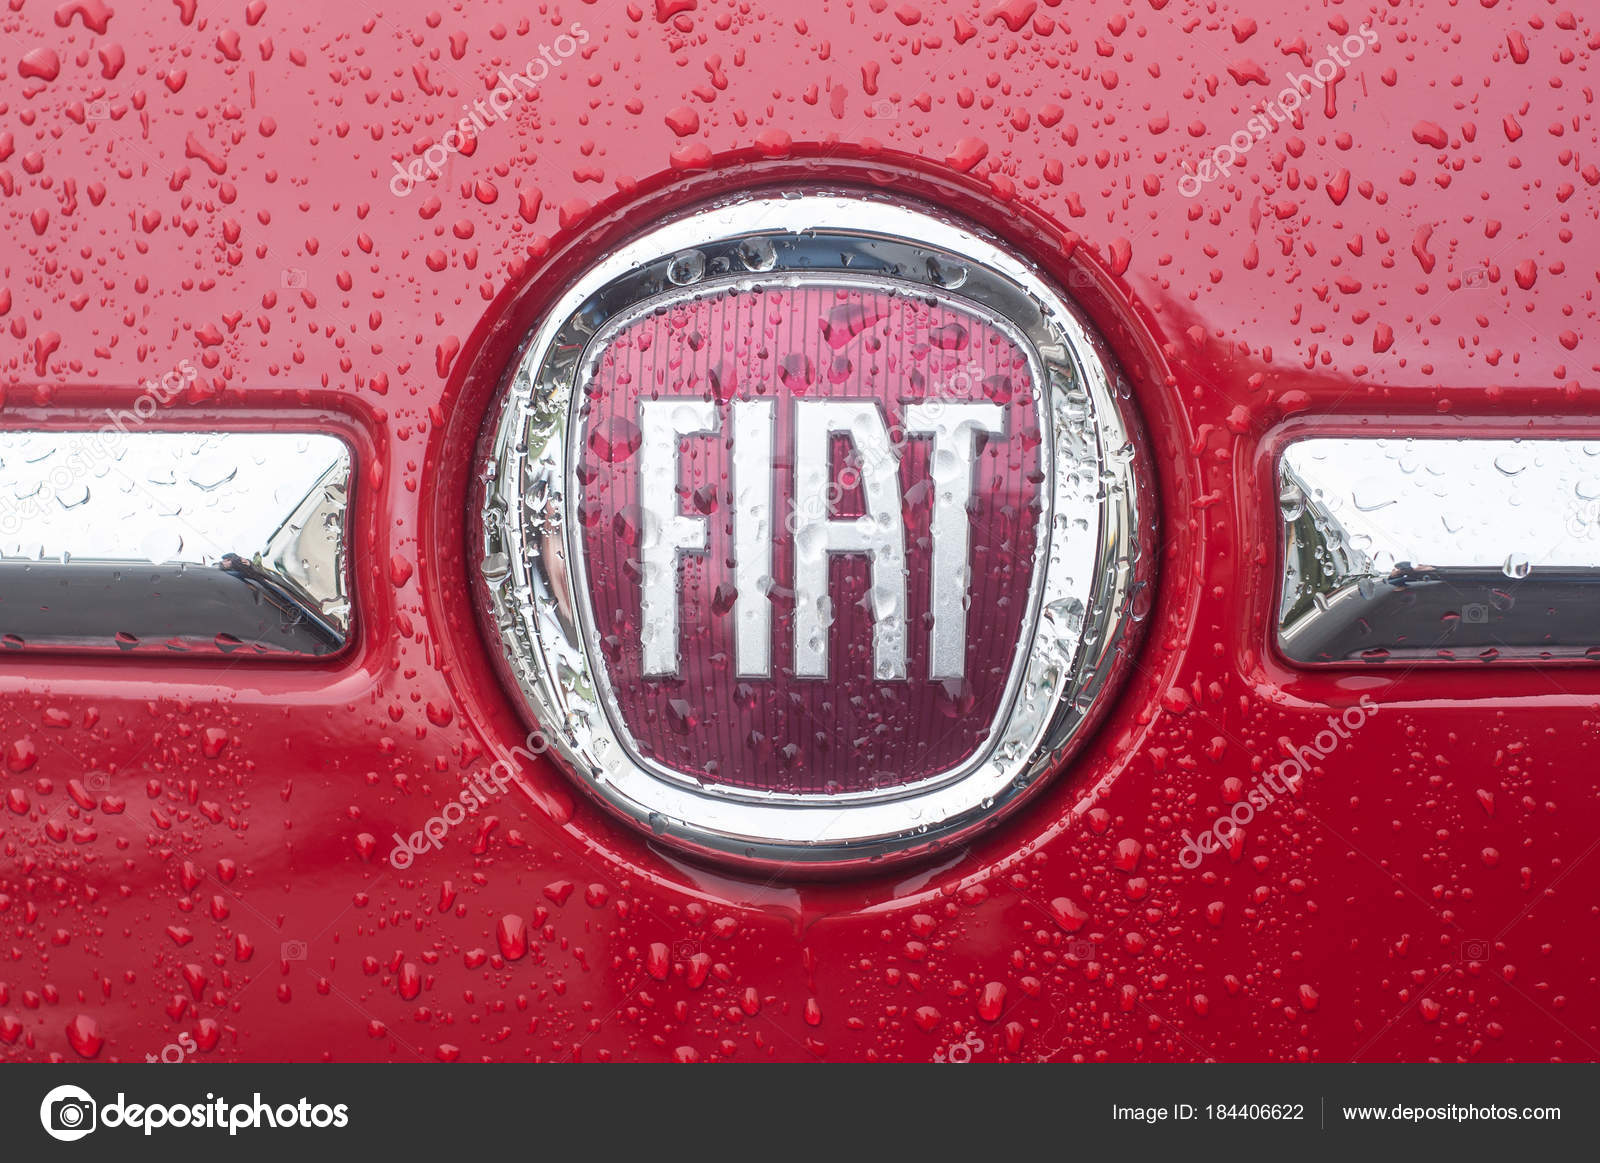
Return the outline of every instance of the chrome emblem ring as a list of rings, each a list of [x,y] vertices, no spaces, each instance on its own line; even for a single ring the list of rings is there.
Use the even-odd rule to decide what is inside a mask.
[[[664,842],[721,860],[828,871],[946,848],[1014,808],[1083,745],[1126,665],[1153,585],[1148,464],[1126,385],[1076,309],[1030,264],[968,225],[887,196],[829,190],[731,199],[661,223],[592,267],[559,297],[524,345],[483,439],[479,604],[503,677],[564,768],[600,802]]]

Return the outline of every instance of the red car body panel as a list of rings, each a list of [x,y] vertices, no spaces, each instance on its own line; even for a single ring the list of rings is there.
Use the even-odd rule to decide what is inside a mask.
[[[192,1036],[199,1057],[263,1060],[934,1059],[976,1031],[979,1060],[1519,1060],[1600,1057],[1596,927],[1600,674],[1584,666],[1297,671],[1275,654],[1276,451],[1294,433],[1600,434],[1595,368],[1595,16],[1544,2],[1311,5],[1038,2],[769,4],[704,0],[437,8],[409,1],[300,13],[285,2],[108,10],[93,0],[9,11],[2,20],[0,325],[9,333],[0,426],[71,426],[132,402],[144,380],[193,358],[201,379],[153,425],[325,429],[356,449],[357,641],[339,658],[314,664],[8,654],[0,710],[6,803],[0,814],[0,1058],[143,1061]],[[593,258],[666,213],[734,190],[855,185],[920,199],[982,224],[1072,289],[1131,380],[1158,469],[1159,583],[1133,673],[1078,758],[1023,810],[947,858],[824,884],[690,863],[613,820],[550,762],[402,874],[385,855],[526,730],[490,662],[471,596],[472,469],[491,398],[540,310]],[[1185,871],[1181,836],[1362,694],[1382,707],[1278,813],[1257,819],[1237,852]],[[434,143],[468,103],[577,22],[588,40],[438,176],[402,198],[389,190],[392,164]],[[1256,105],[1367,23],[1376,42],[1224,176],[1186,197],[1179,179],[1244,125]],[[93,769],[110,775],[86,808],[72,785]]]

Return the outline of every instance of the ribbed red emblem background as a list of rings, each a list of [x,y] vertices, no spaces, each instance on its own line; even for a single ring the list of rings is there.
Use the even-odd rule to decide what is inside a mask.
[[[1002,699],[1026,618],[1042,483],[1039,417],[1025,356],[1001,331],[958,304],[880,290],[811,284],[800,288],[716,294],[635,321],[608,346],[586,391],[579,462],[581,543],[600,650],[623,724],[644,756],[685,775],[730,787],[824,795],[898,786],[959,765],[981,747]],[[832,626],[827,680],[793,677],[793,552],[785,519],[793,503],[793,400],[866,397],[880,401],[899,450],[908,564],[908,681],[874,680],[868,563],[862,557],[836,556],[831,565]],[[679,507],[709,517],[709,552],[684,557],[680,573],[680,672],[669,679],[643,676],[639,619],[638,402],[673,395],[718,401],[721,432],[680,441]],[[1005,406],[1007,435],[980,442],[970,509],[972,575],[964,682],[928,679],[931,514],[930,441],[898,434],[905,405],[935,399],[991,401]],[[730,400],[776,400],[772,678],[739,679],[734,666]],[[847,437],[834,438],[835,518],[864,512]]]

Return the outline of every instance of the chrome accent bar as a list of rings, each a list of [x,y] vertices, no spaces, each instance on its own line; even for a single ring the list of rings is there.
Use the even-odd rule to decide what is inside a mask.
[[[1277,638],[1282,655],[1296,664],[1459,663],[1600,660],[1600,441],[1554,439],[1340,438],[1311,438],[1291,444],[1282,453],[1278,473],[1283,555]]]
[[[348,521],[351,453],[342,439],[318,433],[128,431],[111,425],[97,430],[0,431],[0,646],[13,650],[222,653],[240,656],[328,656],[346,646],[352,625]]]

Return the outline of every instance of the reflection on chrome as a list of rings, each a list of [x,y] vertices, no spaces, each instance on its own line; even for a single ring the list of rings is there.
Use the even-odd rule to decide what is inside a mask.
[[[1506,440],[1323,438],[1296,442],[1282,453],[1278,482],[1284,533],[1277,644],[1288,661],[1302,664],[1597,660],[1600,652],[1600,442],[1550,439]]]
[[[350,571],[346,541],[351,461],[348,447],[334,435],[299,433],[129,432],[110,427],[95,431],[0,431],[0,642],[6,649],[179,653],[218,652],[240,656],[327,656],[344,648],[351,630]]]

